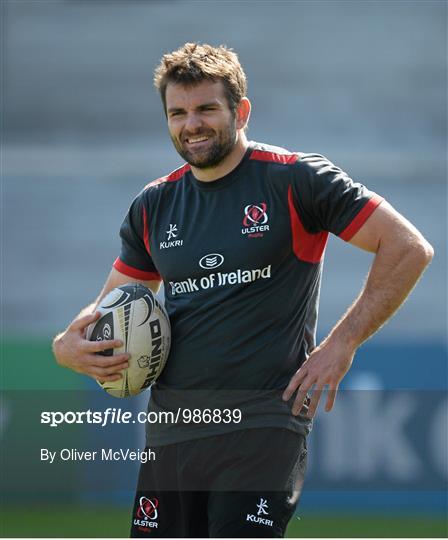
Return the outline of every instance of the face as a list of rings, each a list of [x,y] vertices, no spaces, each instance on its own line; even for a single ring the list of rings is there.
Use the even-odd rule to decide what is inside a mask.
[[[169,83],[166,90],[166,104],[169,132],[174,146],[183,159],[195,167],[203,169],[215,167],[230,153],[235,146],[237,138],[237,132],[235,114],[230,110],[222,82],[204,81],[196,85],[191,86]]]

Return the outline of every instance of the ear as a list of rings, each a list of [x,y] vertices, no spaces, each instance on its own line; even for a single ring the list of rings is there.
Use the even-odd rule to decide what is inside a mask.
[[[243,97],[237,107],[236,112],[236,129],[244,129],[248,123],[250,115],[251,109],[251,103],[247,97]]]

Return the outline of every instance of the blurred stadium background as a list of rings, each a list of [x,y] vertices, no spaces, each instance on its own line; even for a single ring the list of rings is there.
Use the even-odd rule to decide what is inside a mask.
[[[334,413],[319,415],[311,440],[310,472],[297,516],[289,528],[289,536],[328,536],[447,537],[447,458],[446,271],[446,174],[447,6],[445,1],[208,1],[160,1],[2,0],[2,383],[3,395],[0,419],[2,495],[1,523],[3,536],[127,536],[132,490],[99,490],[101,472],[74,465],[65,469],[35,468],[43,438],[32,412],[39,410],[43,389],[49,410],[62,400],[99,399],[93,383],[55,366],[50,353],[50,339],[87,303],[96,296],[119,249],[118,228],[130,202],[142,186],[181,164],[169,141],[159,99],[152,87],[152,72],[161,55],[190,40],[226,44],[236,49],[246,70],[253,107],[249,137],[295,150],[320,152],[386,198],[422,231],[436,249],[435,259],[415,292],[393,321],[360,350]],[[321,299],[319,334],[323,336],[358,292],[372,258],[333,238],[328,247]],[[102,432],[92,430],[80,436],[67,430],[64,441],[84,449],[102,446]],[[135,479],[136,468],[128,464],[114,467],[115,476]],[[141,431],[125,435],[131,447],[141,442]],[[145,406],[137,398],[128,407]],[[118,406],[107,399],[103,406]]]

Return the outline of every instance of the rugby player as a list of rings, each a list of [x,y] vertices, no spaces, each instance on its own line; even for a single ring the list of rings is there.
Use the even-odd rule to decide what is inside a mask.
[[[149,183],[133,200],[120,231],[122,247],[98,300],[86,308],[53,342],[58,364],[103,381],[120,379],[120,370],[127,367],[127,354],[105,357],[94,354],[119,343],[107,341],[92,343],[85,340],[86,327],[98,318],[95,308],[102,297],[113,288],[131,282],[142,283],[156,292],[163,279],[166,307],[172,323],[172,348],[166,367],[151,392],[149,411],[214,409],[214,421],[151,425],[146,444],[157,451],[157,460],[141,465],[130,534],[134,537],[282,537],[299,499],[306,463],[306,439],[323,390],[327,389],[325,411],[332,409],[340,382],[350,368],[356,350],[391,317],[408,295],[433,256],[433,249],[417,230],[385,200],[351,178],[322,155],[296,152],[247,140],[246,131],[252,106],[247,95],[246,77],[235,52],[225,47],[188,43],[162,59],[155,72],[155,84],[160,93],[172,143],[186,164],[164,177]],[[323,342],[316,346],[315,336],[322,264],[327,238],[330,232],[356,247],[375,254],[368,277],[360,293]],[[236,409],[242,411],[240,422],[231,415]]]

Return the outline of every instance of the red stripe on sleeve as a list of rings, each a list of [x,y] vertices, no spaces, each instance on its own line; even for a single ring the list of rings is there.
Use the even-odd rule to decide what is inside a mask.
[[[302,261],[316,264],[322,260],[328,237],[328,232],[322,232],[314,234],[307,232],[304,227],[296,210],[293,200],[292,187],[289,185],[288,192],[288,202],[290,217],[292,236],[292,249],[297,258]]]
[[[142,280],[147,281],[152,280],[161,281],[161,275],[157,272],[149,272],[140,270],[127,265],[118,257],[113,264],[113,267],[118,271],[123,274],[133,278]]]
[[[149,241],[149,234],[148,230],[147,217],[146,209],[143,205],[143,223],[144,227],[143,232],[143,238],[146,249],[149,255],[151,256],[150,246]]]
[[[172,182],[180,180],[191,168],[189,164],[186,164],[167,175],[152,181],[145,186],[147,188],[156,186],[168,182]]]
[[[375,194],[367,203],[355,217],[351,222],[339,235],[339,237],[348,242],[358,231],[373,212],[381,203],[384,199],[380,195]]]
[[[298,159],[298,154],[279,154],[271,152],[258,150],[254,150],[251,154],[249,159],[253,160],[273,162],[283,164],[291,164],[295,163]]]
[[[166,181],[171,182],[179,180],[184,174],[190,170],[190,166],[188,163],[166,176]]]

